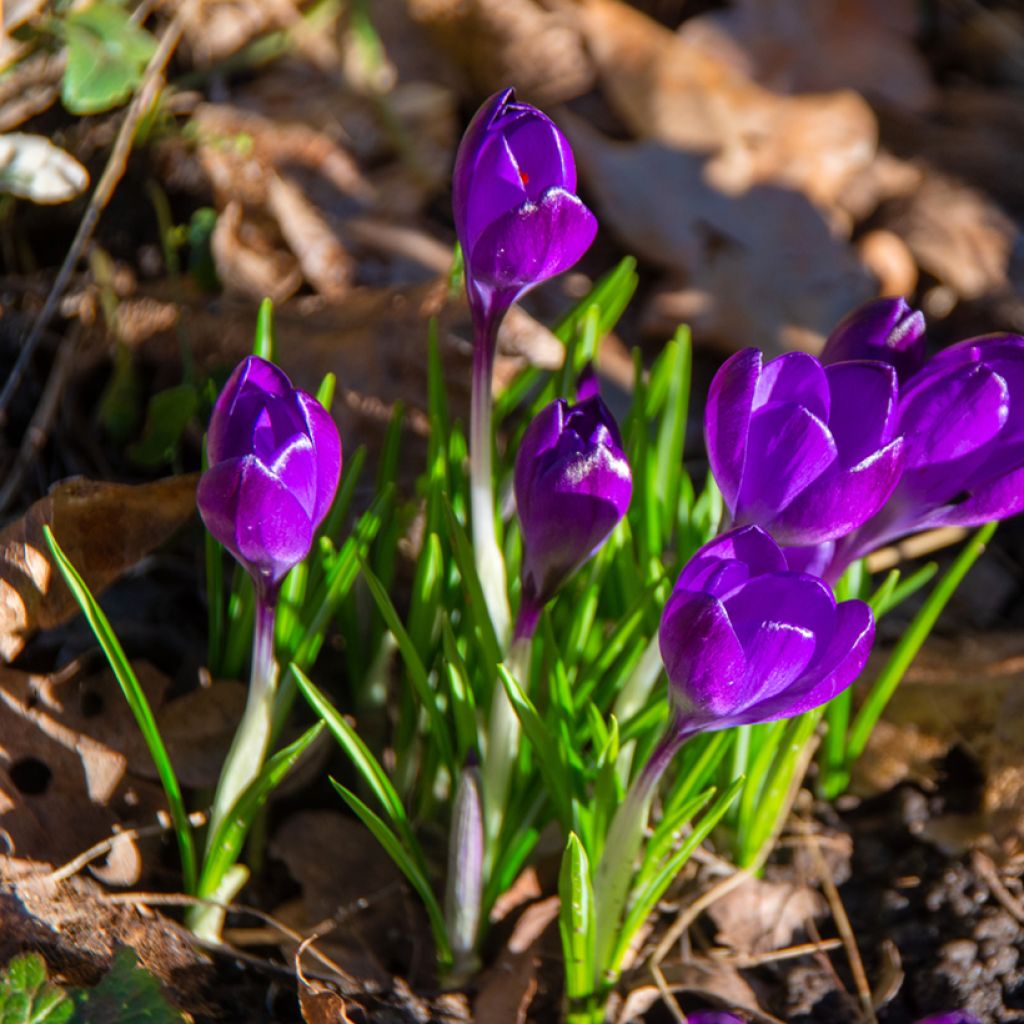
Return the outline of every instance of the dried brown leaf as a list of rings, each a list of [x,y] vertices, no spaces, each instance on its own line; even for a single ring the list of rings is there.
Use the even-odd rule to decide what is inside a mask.
[[[94,594],[99,593],[125,571],[165,541],[195,513],[195,473],[139,485],[126,485],[75,478],[59,483],[18,520],[0,531],[0,656],[10,662],[22,648],[29,633],[60,624],[76,613],[78,607],[53,564],[41,528],[49,523],[57,539]]]
[[[826,909],[822,896],[808,886],[755,878],[749,878],[714,902],[707,911],[717,928],[717,938],[720,943],[738,952],[748,954],[774,951],[791,945],[796,934],[804,929],[808,920],[821,915]]]
[[[275,247],[255,225],[243,223],[243,210],[238,202],[230,202],[218,218],[211,239],[211,249],[219,279],[226,292],[258,300],[267,296],[277,303],[281,303],[296,292],[302,283],[302,272],[294,256]]]

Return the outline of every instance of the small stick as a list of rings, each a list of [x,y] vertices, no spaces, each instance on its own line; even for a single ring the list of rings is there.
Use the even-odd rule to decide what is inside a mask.
[[[140,85],[125,115],[104,170],[94,190],[76,233],[40,313],[30,329],[0,395],[0,428],[6,424],[8,406],[23,377],[29,362],[57,308],[62,295],[86,245],[92,236],[102,212],[124,174],[137,127],[155,100],[160,88],[159,79],[183,34],[186,18],[192,3],[181,6],[168,27],[144,72]]]
[[[980,877],[986,882],[997,901],[1020,923],[1024,923],[1024,906],[1018,898],[1013,895],[1000,878],[995,864],[991,858],[979,850],[975,850],[972,856],[972,865]]]

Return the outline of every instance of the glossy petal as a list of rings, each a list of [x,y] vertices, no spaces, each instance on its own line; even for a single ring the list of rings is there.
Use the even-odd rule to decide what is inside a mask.
[[[806,408],[812,415],[825,422],[829,420],[831,400],[827,375],[818,361],[805,353],[793,352],[778,357],[766,363],[758,382],[754,402],[754,410],[769,404],[795,404]]]
[[[786,545],[815,545],[843,537],[863,524],[881,509],[899,482],[903,466],[903,451],[904,441],[901,437],[879,451],[872,453],[859,465],[845,472],[833,464],[804,490],[772,520],[772,533],[779,543]]]
[[[314,533],[333,502],[341,471],[341,442],[332,417],[309,395],[292,387],[286,376],[269,362],[251,356],[238,367],[216,403],[208,432],[208,469],[202,476],[196,498],[202,515],[212,534],[259,580],[276,585],[290,569],[308,554]]]
[[[929,528],[941,526],[957,526],[968,527],[977,526],[993,520],[1001,520],[1024,512],[1024,456],[1017,468],[1004,473],[966,493],[961,500],[953,504],[942,506],[927,516],[925,523]]]
[[[596,395],[572,406],[560,398],[541,411],[527,427],[515,462],[514,489],[524,548],[522,570],[524,601],[537,610],[547,602],[562,584],[601,545],[627,511],[633,490],[630,468],[624,454],[617,425],[601,399]]]
[[[841,468],[848,469],[861,463],[892,440],[896,434],[898,407],[898,386],[895,369],[883,363],[868,361],[838,363],[825,369],[832,401],[828,425],[836,444]]]
[[[745,1024],[742,1019],[731,1014],[717,1011],[701,1011],[696,1013],[687,1015],[686,1024]]]
[[[663,614],[659,635],[660,648],[670,683],[670,699],[681,725],[689,731],[705,731],[787,717],[819,705],[848,686],[863,667],[874,636],[870,607],[858,600],[837,604],[829,588],[819,578],[782,569],[763,572],[753,564],[742,564],[742,550],[748,550],[762,563],[761,545],[773,545],[776,554],[770,560],[776,567],[785,557],[767,534],[755,526],[725,534],[697,552],[678,580]],[[730,588],[723,597],[709,591],[711,586]]]
[[[756,349],[748,348],[730,357],[715,375],[709,388],[705,416],[705,440],[712,471],[728,508],[735,509],[746,462],[746,445],[757,385],[762,369],[762,354]]]
[[[883,298],[868,303],[849,314],[833,331],[829,337],[820,358],[821,364],[826,365],[853,360],[880,360],[894,367],[901,381],[905,380],[920,368],[925,354],[925,321],[922,312],[913,310],[903,298]]]
[[[550,188],[537,203],[528,202],[503,214],[486,226],[475,243],[470,257],[475,277],[498,288],[518,290],[540,283],[572,267],[592,245],[597,229],[596,218],[577,196],[560,188]]]
[[[746,466],[734,513],[735,521],[742,524],[762,524],[769,528],[781,510],[823,473],[837,458],[836,447],[826,425],[803,406],[771,404],[756,411],[751,419],[747,440]]]

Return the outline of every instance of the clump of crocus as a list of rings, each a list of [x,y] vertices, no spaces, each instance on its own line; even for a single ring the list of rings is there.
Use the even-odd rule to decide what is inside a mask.
[[[211,534],[227,548],[254,579],[256,602],[251,678],[246,707],[224,765],[213,802],[209,831],[212,836],[248,784],[259,774],[270,742],[277,673],[273,647],[277,598],[283,577],[308,555],[316,531],[334,501],[342,465],[341,441],[334,421],[312,395],[294,388],[284,372],[262,358],[250,356],[236,368],[216,401],[206,440],[209,467],[199,482],[197,498],[200,513]],[[215,938],[224,914],[216,908],[200,908],[192,921],[196,932]],[[234,894],[222,888],[215,893],[222,901]]]
[[[881,298],[865,304],[848,314],[831,333],[819,358],[823,365],[853,360],[870,359],[888,363],[895,368],[900,381],[904,381],[921,367],[925,354],[925,322],[923,313],[915,310],[902,298]]]
[[[474,117],[458,149],[453,178],[453,208],[475,334],[470,422],[470,461],[472,523],[476,564],[496,632],[504,640],[509,620],[503,561],[495,533],[491,449],[491,379],[498,326],[510,306],[536,285],[572,267],[591,245],[597,230],[596,219],[575,193],[576,173],[573,155],[564,135],[546,115],[530,105],[517,102],[510,88],[488,99]]]
[[[785,554],[762,528],[749,526],[729,531],[700,548],[683,569],[664,610],[659,633],[660,648],[668,677],[672,715],[666,732],[616,812],[597,873],[595,891],[599,958],[611,947],[626,902],[632,870],[656,785],[686,739],[699,733],[791,717],[824,704],[848,687],[864,667],[873,641],[874,624],[870,606],[856,599],[837,603],[831,589],[818,577],[788,570]]]
[[[515,635],[531,636],[541,610],[571,574],[600,547],[628,510],[632,493],[632,477],[616,421],[589,381],[578,404],[571,405],[563,399],[556,399],[536,416],[525,432],[516,457],[514,483],[517,510],[523,536],[522,599]]]
[[[717,373],[710,388],[705,418],[705,433],[710,463],[734,525],[760,525],[783,545],[812,545],[842,537],[864,523],[881,508],[898,482],[903,463],[904,442],[897,422],[898,385],[895,368],[880,361],[857,360],[825,366],[804,353],[788,353],[764,364],[760,351],[749,348],[730,357]]]
[[[905,436],[905,463],[897,486],[881,511],[838,544],[829,575],[836,577],[851,560],[890,540],[919,530],[943,526],[972,526],[1024,512],[1024,337],[1002,334],[967,340],[940,352],[907,381],[899,400],[897,430]]]

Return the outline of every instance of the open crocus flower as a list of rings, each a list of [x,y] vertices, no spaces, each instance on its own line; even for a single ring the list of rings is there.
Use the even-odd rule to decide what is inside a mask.
[[[824,704],[850,685],[864,667],[873,641],[874,625],[869,606],[855,599],[837,604],[830,588],[818,577],[788,570],[784,554],[767,533],[752,525],[725,533],[700,549],[684,568],[663,611],[659,639],[679,733],[687,735],[739,725],[759,723],[793,716]]]
[[[523,535],[522,598],[519,631],[531,630],[541,609],[571,574],[584,563],[605,540],[628,510],[632,492],[632,476],[615,419],[595,392],[575,405],[558,398],[536,416],[525,432],[516,458],[514,481],[517,509]]]
[[[881,298],[865,304],[848,314],[831,333],[821,354],[820,361],[824,365],[853,360],[877,360],[893,365],[901,382],[917,371],[923,363],[925,354],[925,322],[923,313],[915,310],[902,298]]]
[[[747,348],[731,357],[720,369],[711,383],[705,417],[705,434],[711,466],[735,525],[758,524],[784,545],[812,545],[844,536],[870,518],[882,507],[898,481],[903,462],[903,441],[897,428],[897,379],[894,367],[878,361],[856,360],[823,367],[817,359],[802,353],[788,353],[764,364],[761,351]]]
[[[514,90],[508,89],[489,98],[475,115],[458,148],[453,179],[453,206],[457,234],[462,247],[469,300],[476,320],[486,325],[491,338],[502,315],[526,290],[572,267],[592,244],[598,226],[594,216],[575,194],[576,172],[573,154],[563,134],[545,114],[530,105],[516,102]]]
[[[200,480],[197,497],[200,513],[208,529],[263,586],[275,588],[287,572],[307,556],[317,528],[327,514],[338,487],[342,463],[341,441],[334,421],[312,395],[292,387],[289,378],[272,363],[251,355],[236,368],[216,401],[208,430],[207,447],[209,467]]]
[[[902,477],[882,511],[837,546],[832,575],[855,558],[892,539],[918,530],[942,526],[972,526],[1024,512],[1024,337],[1002,334],[967,340],[940,352],[907,382],[900,399],[898,429],[906,438],[906,457]]]

